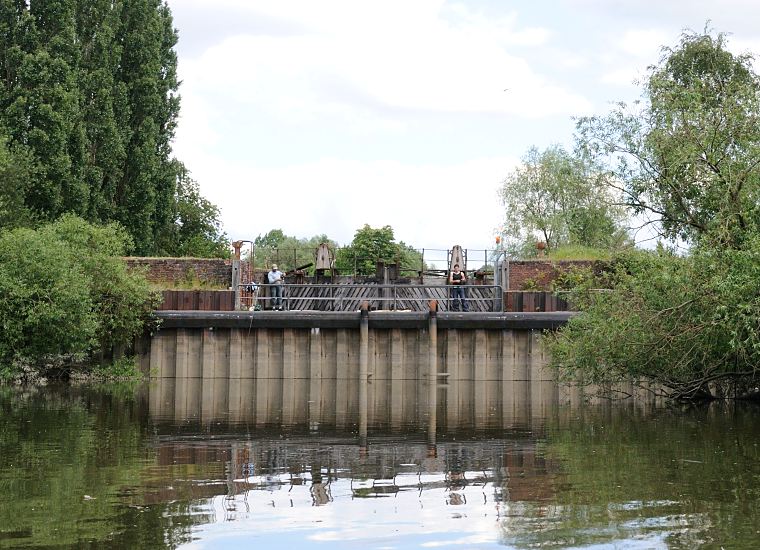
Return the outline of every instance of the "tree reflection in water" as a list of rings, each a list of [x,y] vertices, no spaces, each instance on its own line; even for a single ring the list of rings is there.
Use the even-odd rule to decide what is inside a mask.
[[[556,547],[618,544],[683,548],[715,544],[731,547],[749,546],[757,538],[755,518],[760,516],[759,410],[738,405],[683,409],[665,408],[643,400],[594,404],[575,393],[548,384],[512,385],[512,393],[490,392],[478,381],[461,381],[436,388],[435,397],[427,390],[405,393],[401,415],[387,407],[376,407],[362,415],[352,404],[339,416],[325,400],[309,419],[293,417],[287,422],[259,403],[252,403],[246,416],[230,404],[200,400],[174,407],[155,396],[182,395],[164,382],[139,389],[43,388],[38,390],[0,389],[0,547],[177,547],[197,541],[202,546],[248,547],[252,544],[301,547],[408,546],[458,544],[465,546]],[[292,391],[280,380],[272,382],[277,391]],[[260,387],[253,395],[266,396],[269,390]],[[275,408],[282,399],[266,399]]]

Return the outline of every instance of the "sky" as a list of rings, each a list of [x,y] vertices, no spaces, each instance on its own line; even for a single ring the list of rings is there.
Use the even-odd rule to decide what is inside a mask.
[[[173,148],[176,157],[185,163],[206,198],[219,207],[224,230],[231,239],[251,240],[275,228],[300,239],[323,234],[345,246],[362,226],[392,226],[396,239],[416,248],[447,250],[456,245],[472,250],[492,249],[504,219],[498,189],[530,147],[573,146],[574,117],[608,112],[614,102],[637,100],[647,67],[659,61],[662,46],[676,46],[683,30],[702,31],[706,26],[728,35],[729,48],[736,53],[760,52],[760,4],[752,0],[565,0],[545,1],[467,0],[167,0],[180,38],[177,47],[182,107]]]

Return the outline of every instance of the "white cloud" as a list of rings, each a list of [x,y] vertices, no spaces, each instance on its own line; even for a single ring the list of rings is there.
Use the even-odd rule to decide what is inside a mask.
[[[661,29],[629,29],[619,34],[608,34],[607,39],[611,46],[600,56],[605,70],[599,77],[599,82],[618,87],[630,87],[642,81],[646,76],[647,66],[657,63],[661,47],[669,41],[669,35]]]
[[[235,239],[251,239],[271,229],[280,228],[288,235],[304,237],[325,233],[343,245],[350,243],[356,230],[367,224],[373,227],[393,226],[396,239],[413,246],[446,250],[457,244],[472,249],[493,249],[495,230],[501,224],[503,213],[497,192],[502,180],[518,162],[512,158],[483,158],[448,164],[406,164],[396,161],[368,161],[325,159],[311,163],[297,163],[284,167],[260,168],[241,161],[231,162],[202,152],[186,150],[183,155],[193,159],[193,176],[203,183],[203,194],[221,209],[229,236]]]
[[[602,83],[618,86],[628,87],[644,78],[645,72],[643,69],[638,69],[634,67],[623,67],[604,74],[599,78]]]
[[[659,29],[636,29],[626,31],[619,40],[619,48],[624,52],[629,55],[647,60],[652,60],[656,59],[662,46],[668,44],[673,38],[667,33]]]
[[[397,237],[417,246],[490,246],[492,230],[502,222],[496,190],[520,154],[532,145],[569,140],[569,117],[597,112],[607,102],[638,94],[634,81],[645,76],[647,65],[657,62],[660,46],[677,43],[680,27],[631,3],[573,0],[561,1],[549,15],[542,6],[482,4],[484,12],[464,0],[389,0],[382,2],[357,2],[353,0],[287,0],[168,0],[180,28],[180,72],[183,106],[175,144],[176,155],[190,167],[204,194],[222,209],[224,226],[231,237],[244,238],[278,227],[301,238],[324,232],[345,244],[362,224],[394,226]],[[733,50],[746,44],[757,51],[758,35],[753,32],[728,40]],[[668,18],[677,13],[697,17],[685,2],[677,9],[668,4]],[[268,193],[272,186],[288,200],[272,208]],[[602,19],[603,25],[573,24],[593,16]],[[192,47],[182,50],[182,37],[194,39]]]
[[[256,104],[286,117],[355,115],[357,111],[380,107],[427,112],[510,114],[531,117],[589,112],[592,106],[586,99],[535,72],[526,60],[509,53],[507,45],[515,43],[540,43],[546,39],[547,31],[533,28],[515,30],[514,17],[489,22],[472,13],[455,26],[442,17],[441,1],[383,3],[382,10],[375,4],[337,2],[341,9],[326,9],[324,3],[305,2],[303,11],[281,3],[253,3],[259,9],[266,9],[267,15],[293,18],[309,30],[297,36],[240,35],[226,38],[196,59],[181,62],[180,71],[184,86],[214,94],[218,100],[240,104]],[[375,114],[366,118],[379,122],[383,119]],[[510,88],[511,96],[505,96],[504,88]],[[346,92],[344,99],[336,91]]]
[[[187,163],[205,196],[220,208],[226,231],[232,238],[250,238],[277,227],[298,238],[324,233],[346,245],[363,224],[393,226],[397,239],[418,247],[449,248],[456,243],[471,249],[492,248],[494,229],[503,223],[497,188],[517,160],[509,153],[500,154],[495,146],[482,154],[473,143],[488,143],[500,125],[505,133],[520,131],[507,122],[591,113],[591,102],[543,74],[523,56],[528,50],[546,45],[553,34],[545,28],[521,25],[515,11],[494,18],[472,10],[466,3],[450,4],[440,0],[392,0],[376,4],[343,0],[273,2],[238,0],[191,0],[194,8],[234,14],[251,24],[250,30],[237,23],[234,34],[218,34],[206,47],[179,61],[183,106],[174,153]],[[282,143],[304,131],[334,141],[334,148],[316,153],[295,147],[270,160],[249,144],[268,139],[266,132],[277,132]],[[354,137],[369,135],[384,151],[341,151]],[[453,139],[440,154],[425,140],[444,127]],[[277,22],[278,33],[262,31],[255,21]],[[467,148],[454,159],[444,156]],[[468,132],[457,134],[458,124]]]

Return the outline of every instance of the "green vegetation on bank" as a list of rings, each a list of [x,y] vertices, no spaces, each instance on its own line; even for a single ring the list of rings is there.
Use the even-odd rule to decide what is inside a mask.
[[[760,362],[760,334],[757,328],[760,317],[760,239],[755,239],[753,245],[741,250],[699,248],[687,256],[678,256],[663,250],[655,253],[634,251],[616,256],[602,275],[578,279],[569,299],[584,313],[549,340],[552,359],[565,380],[605,385],[632,380],[662,385],[670,397],[697,398],[712,395],[747,395],[755,391],[757,366]]]
[[[580,283],[572,300],[585,312],[549,340],[553,363],[563,378],[603,385],[624,381],[651,383],[672,397],[689,399],[717,396],[748,396],[757,394],[760,359],[760,84],[749,55],[735,56],[726,49],[723,35],[685,34],[676,48],[664,50],[662,61],[651,69],[641,103],[630,109],[622,105],[606,116],[579,119],[578,144],[598,165],[606,167],[609,181],[635,213],[649,215],[666,239],[679,239],[689,247],[684,256],[663,249],[614,256],[610,271]]]
[[[555,249],[549,250],[546,255],[547,259],[556,261],[567,260],[610,260],[616,252],[606,248],[597,248],[589,246],[579,245],[563,245]]]
[[[91,360],[105,351],[127,347],[133,342],[134,336],[143,330],[152,310],[158,305],[158,299],[140,273],[128,270],[122,258],[129,250],[132,243],[125,231],[116,225],[94,226],[75,216],[67,215],[54,223],[44,225],[36,230],[22,228],[0,233],[0,317],[4,326],[0,336],[0,377],[13,378],[31,370],[38,371],[59,365],[61,358],[68,359],[67,364]]]

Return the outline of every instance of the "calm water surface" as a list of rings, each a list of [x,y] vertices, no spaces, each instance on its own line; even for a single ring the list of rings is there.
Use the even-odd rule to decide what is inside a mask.
[[[156,387],[113,386],[22,389],[0,387],[0,548],[720,548],[760,547],[760,408],[720,404],[698,407],[672,408],[636,401],[591,404],[563,399],[560,394],[537,405],[535,396],[506,406],[461,402],[462,396],[479,394],[458,389],[457,415],[450,414],[445,386],[438,389],[437,412],[421,407],[415,417],[374,414],[362,424],[350,414],[339,422],[263,421],[253,413],[205,413],[187,406],[180,412],[155,398]]]

